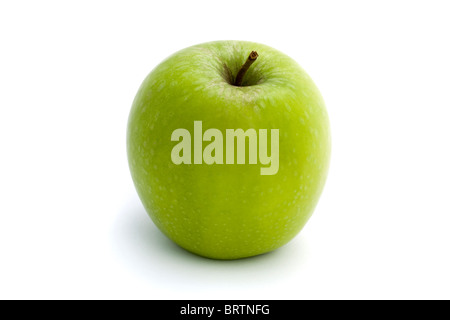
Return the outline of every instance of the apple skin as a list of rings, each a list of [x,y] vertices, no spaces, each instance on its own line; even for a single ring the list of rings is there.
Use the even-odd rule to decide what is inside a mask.
[[[195,254],[214,259],[236,259],[262,254],[283,246],[298,234],[314,211],[325,183],[330,159],[331,141],[328,116],[322,96],[312,80],[296,62],[285,54],[263,44],[243,41],[216,41],[193,46],[175,53],[158,65],[144,80],[135,97],[130,114],[127,131],[127,148],[130,171],[139,196],[150,217],[158,228],[178,245]],[[203,132],[209,128],[217,128],[224,133],[226,129],[279,129],[279,169],[276,175],[260,175],[261,164],[187,164],[175,165],[171,160],[171,150],[178,142],[171,141],[171,134],[175,129],[186,128],[194,138],[193,121],[203,121]],[[231,84],[225,64],[234,77],[252,50],[258,51],[259,57],[249,69],[240,88]],[[210,142],[202,142],[204,147]]]

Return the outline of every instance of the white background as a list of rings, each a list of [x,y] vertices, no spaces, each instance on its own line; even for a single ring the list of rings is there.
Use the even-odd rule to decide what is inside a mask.
[[[226,1],[0,1],[0,298],[82,299],[450,299],[450,3],[445,1]],[[224,39],[250,40],[270,45],[293,57],[314,79],[326,101],[332,125],[333,149],[329,179],[314,215],[300,234],[286,246],[270,254],[237,261],[216,261],[197,257],[175,246],[158,231],[146,214],[136,194],[128,169],[125,145],[127,118],[133,98],[142,80],[160,61],[177,50],[202,42]]]

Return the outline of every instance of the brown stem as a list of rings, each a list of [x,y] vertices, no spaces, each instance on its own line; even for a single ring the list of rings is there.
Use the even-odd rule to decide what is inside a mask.
[[[237,86],[241,86],[244,76],[249,68],[257,58],[258,57],[258,53],[256,51],[252,51],[249,56],[245,63],[243,64],[238,73],[235,80],[234,85]]]

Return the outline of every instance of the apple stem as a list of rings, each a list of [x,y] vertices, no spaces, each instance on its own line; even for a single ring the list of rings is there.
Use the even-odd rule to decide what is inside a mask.
[[[243,79],[246,73],[249,68],[257,58],[258,57],[258,53],[256,51],[252,51],[248,57],[248,58],[244,64],[243,64],[238,73],[235,80],[234,85],[237,86],[241,86],[243,81]]]

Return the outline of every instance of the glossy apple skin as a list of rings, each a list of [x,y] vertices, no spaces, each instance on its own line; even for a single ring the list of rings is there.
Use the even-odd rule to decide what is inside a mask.
[[[331,145],[328,115],[321,94],[311,79],[295,61],[281,52],[262,44],[240,41],[216,41],[189,47],[174,54],[158,65],[144,80],[134,100],[129,118],[127,133],[127,147],[130,170],[139,196],[151,219],[164,234],[186,250],[202,256],[217,259],[235,259],[262,254],[273,250],[285,244],[298,234],[314,211],[325,183],[329,164]],[[193,137],[193,121],[203,121],[203,132],[209,128],[217,128],[223,132],[227,129],[279,129],[279,169],[276,175],[260,175],[261,164],[208,164],[174,165],[171,160],[171,150],[178,142],[171,141],[171,133],[178,128],[188,129]],[[252,50],[257,50],[259,57],[246,74],[242,87],[231,86],[225,66],[235,75]]]

